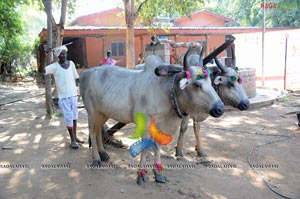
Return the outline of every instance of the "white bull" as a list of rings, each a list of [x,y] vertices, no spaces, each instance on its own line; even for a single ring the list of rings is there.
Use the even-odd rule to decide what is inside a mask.
[[[232,67],[227,67],[223,66],[216,57],[215,60],[217,67],[213,67],[211,70],[212,72],[210,76],[214,87],[224,104],[230,106],[237,108],[242,111],[248,109],[250,104],[247,96],[242,86],[242,81],[239,76],[237,71],[235,55],[233,50],[231,47],[232,53]],[[206,120],[209,115],[205,113],[200,112],[195,115],[190,115],[183,118],[180,129],[180,134],[178,138],[176,149],[176,156],[183,156],[182,150],[183,144],[183,138],[188,126],[188,121],[191,116],[193,119],[193,127],[196,140],[196,145],[195,149],[199,157],[205,157],[205,154],[202,149],[200,139],[200,122]],[[200,59],[201,55],[193,54],[188,59],[190,65],[198,65],[202,60]]]
[[[187,86],[183,90],[179,86],[179,82],[182,78],[183,72],[177,67],[169,65],[164,65],[161,59],[156,56],[149,56],[146,61],[146,65],[145,70],[141,71],[130,70],[115,66],[107,65],[90,69],[80,75],[80,90],[82,98],[88,114],[89,133],[91,138],[92,150],[93,164],[97,165],[104,161],[109,160],[109,156],[105,151],[102,140],[102,125],[110,118],[125,123],[130,123],[134,122],[134,112],[140,112],[145,114],[149,122],[155,118],[156,120],[155,125],[162,131],[172,135],[177,131],[182,120],[178,115],[190,114],[194,115],[200,112],[207,113],[214,117],[220,117],[223,113],[224,109],[224,105],[211,85],[211,78],[197,78],[199,74],[203,71],[203,68],[194,66],[189,67],[186,60],[189,50],[185,55],[183,71],[190,71],[191,77]],[[145,173],[141,168],[145,157],[142,151],[141,155],[137,181],[140,184],[147,180]],[[158,167],[155,176],[156,181],[162,182],[166,181],[164,176],[162,176],[162,171]],[[161,164],[159,148],[155,150],[155,165]],[[152,70],[146,70],[150,63]],[[153,66],[156,66],[155,75],[153,71]]]

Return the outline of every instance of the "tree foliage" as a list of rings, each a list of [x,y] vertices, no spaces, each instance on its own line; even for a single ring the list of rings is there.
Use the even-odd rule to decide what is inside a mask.
[[[276,9],[273,9],[267,12],[266,17],[266,24],[271,27],[300,27],[300,4],[299,0],[278,0],[273,2],[276,3]]]
[[[22,28],[21,23],[20,16],[16,9],[18,5],[18,1],[14,0],[16,1],[11,0],[13,1],[4,2],[6,1],[0,1],[0,32],[1,44],[3,44],[3,39],[5,39],[11,36],[12,36],[23,33],[22,32]]]
[[[137,12],[138,16],[140,16],[143,22],[147,25],[151,25],[151,24],[155,18],[164,17],[171,19],[182,16],[187,15],[189,15],[194,12],[199,10],[204,7],[204,3],[203,0],[184,0],[186,1],[178,0],[149,0],[147,1],[137,0]]]
[[[152,25],[153,20],[160,17],[164,17],[173,18],[177,16],[188,15],[197,10],[199,10],[201,5],[203,5],[203,0],[184,0],[186,1],[178,0],[166,0],[168,1],[162,0],[123,0],[124,5],[125,9],[125,18],[127,27],[126,34],[126,67],[128,68],[135,65],[134,36],[134,25],[138,15],[144,24],[150,26]]]
[[[23,28],[22,23],[21,16],[18,11],[19,6],[20,2],[16,0],[14,2],[13,0],[8,2],[0,1],[0,62],[2,79],[4,79],[8,72],[10,75],[15,69],[18,65],[22,64],[26,65],[26,61],[25,55],[28,54],[28,45],[24,44],[22,40]]]
[[[266,12],[265,22],[267,27],[300,27],[300,4],[299,0],[280,0],[264,1],[267,3],[263,6],[263,1],[259,0],[251,0],[247,1],[241,0],[214,0],[210,7],[208,9],[212,11],[231,18],[235,19],[238,23],[232,25],[249,26],[262,26],[263,16],[263,7],[265,7]]]

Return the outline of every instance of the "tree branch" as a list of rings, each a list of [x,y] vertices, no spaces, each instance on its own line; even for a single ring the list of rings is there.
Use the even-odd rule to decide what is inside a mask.
[[[148,0],[146,0],[142,2],[138,7],[137,12],[136,10],[137,17],[142,7]]]
[[[65,23],[66,15],[68,0],[61,0],[61,12],[59,24],[64,27]]]

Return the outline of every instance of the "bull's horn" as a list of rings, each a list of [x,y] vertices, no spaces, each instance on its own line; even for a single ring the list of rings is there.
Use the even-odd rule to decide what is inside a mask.
[[[158,76],[165,76],[170,75],[181,72],[182,71],[181,68],[173,65],[161,65],[155,68],[155,74]]]
[[[224,50],[234,42],[235,38],[231,36],[230,38],[229,36],[229,39],[215,50],[212,52],[207,56],[203,59],[203,65],[205,65],[210,62],[213,58],[217,56]]]
[[[204,45],[201,49],[199,56],[199,66],[202,67],[203,67],[203,53],[205,48]]]
[[[188,60],[188,56],[191,49],[191,46],[189,46],[189,47],[185,54],[184,53],[183,64],[183,69],[184,71],[188,71],[189,69],[189,64],[187,60]]]
[[[236,69],[236,60],[235,53],[233,47],[231,47],[232,57],[232,62],[231,66],[232,68]]]
[[[214,59],[216,64],[217,64],[218,67],[222,72],[223,73],[225,74],[228,73],[228,69],[220,63],[220,62],[216,56]]]

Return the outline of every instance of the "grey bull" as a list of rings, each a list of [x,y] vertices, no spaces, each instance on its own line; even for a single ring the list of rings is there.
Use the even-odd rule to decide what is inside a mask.
[[[110,118],[125,123],[130,123],[134,122],[134,113],[139,112],[144,113],[149,123],[152,119],[156,119],[155,125],[158,129],[171,135],[177,131],[182,120],[177,115],[179,109],[182,114],[196,114],[200,112],[207,113],[214,117],[220,117],[223,113],[224,109],[224,105],[211,85],[211,78],[197,78],[200,71],[204,71],[202,67],[188,66],[187,62],[188,50],[184,57],[183,72],[177,67],[170,65],[164,65],[161,59],[156,56],[149,56],[146,61],[146,65],[145,70],[141,71],[130,70],[115,66],[105,65],[87,70],[80,75],[80,90],[83,101],[88,114],[88,122],[92,148],[93,165],[99,165],[103,161],[109,160],[109,156],[104,149],[102,138],[102,125]],[[142,168],[145,156],[143,150],[140,157],[140,167],[137,180],[138,184],[148,181]],[[191,74],[191,78],[184,89],[180,88],[180,82],[187,71]],[[158,167],[154,173],[156,181],[161,182],[167,181]],[[161,164],[159,147],[155,151],[155,165]],[[151,69],[155,66],[155,73],[152,69],[147,70],[149,64]],[[174,109],[175,105],[178,108]],[[145,136],[150,136],[146,133]]]
[[[229,46],[234,42],[235,38],[233,37],[229,37],[224,43],[212,52],[202,60],[199,60],[199,55],[194,54],[189,57],[189,61],[191,66],[199,65],[200,62],[202,65],[206,65],[208,63],[218,55]],[[109,143],[115,145],[119,147],[123,147],[123,145],[119,142],[114,140],[112,135],[127,124],[119,122],[109,129],[107,125],[104,125],[104,137],[105,143]],[[137,65],[132,69],[139,70],[144,70],[145,68],[145,63]],[[227,92],[229,90],[225,88],[225,92],[220,91],[220,94],[224,94],[223,100],[224,98],[225,100],[227,95],[230,96],[231,94]],[[148,64],[147,66],[148,68],[154,65],[152,64]],[[234,91],[234,89],[230,89],[229,92]],[[220,86],[221,90],[225,87]],[[200,52],[203,52],[204,48],[200,49],[203,50]],[[156,60],[157,59],[152,60],[155,62]],[[89,141],[90,145],[91,147],[91,143]],[[202,59],[202,54],[201,57]]]
[[[214,58],[217,65],[210,69],[212,72],[210,76],[214,87],[224,104],[230,106],[234,107],[242,111],[248,109],[250,104],[247,96],[242,86],[242,81],[239,76],[236,66],[236,61],[234,52],[232,47],[232,66],[228,67],[224,66],[219,62],[217,58]],[[183,156],[182,150],[183,144],[183,138],[188,126],[188,121],[191,116],[193,119],[193,127],[196,140],[196,144],[195,149],[197,151],[197,155],[201,157],[205,157],[205,154],[202,149],[200,139],[200,122],[206,120],[209,115],[205,113],[200,112],[195,115],[190,115],[183,118],[180,129],[180,134],[178,138],[176,149],[176,156]],[[193,54],[188,59],[190,65],[198,65],[201,61],[201,55]]]

